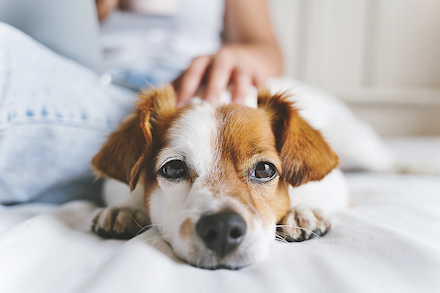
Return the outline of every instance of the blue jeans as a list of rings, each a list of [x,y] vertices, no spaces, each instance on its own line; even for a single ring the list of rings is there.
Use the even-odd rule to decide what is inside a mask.
[[[58,203],[81,198],[97,200],[101,184],[96,180],[90,168],[90,160],[99,150],[106,138],[132,110],[137,96],[132,92],[112,85],[105,85],[100,81],[100,77],[89,70],[56,54],[10,26],[0,23],[0,204],[22,203],[39,201]]]
[[[184,70],[176,68],[169,67],[163,64],[154,64],[154,65],[141,71],[126,69],[111,73],[114,82],[119,85],[137,91],[150,85],[159,86],[171,82],[179,76]]]

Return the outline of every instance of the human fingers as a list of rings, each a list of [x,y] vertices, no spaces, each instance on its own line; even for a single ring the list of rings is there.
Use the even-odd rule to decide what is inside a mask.
[[[251,74],[248,72],[241,69],[236,68],[233,72],[232,77],[233,86],[231,96],[232,94],[231,102],[234,103],[244,105],[246,102],[246,97],[253,78]]]
[[[257,89],[266,88],[267,84],[266,83],[265,77],[264,79],[261,75],[255,74],[252,77],[252,85],[256,87]]]
[[[222,49],[220,52],[215,55],[210,69],[205,96],[205,100],[209,102],[215,102],[219,99],[221,92],[226,89],[231,78],[234,62],[234,57],[230,51]]]
[[[206,55],[204,56],[200,56],[194,59],[191,64],[185,72],[176,80],[178,85],[177,98],[177,106],[181,107],[189,103],[191,99],[195,94],[204,76],[206,71],[212,60],[212,55]]]

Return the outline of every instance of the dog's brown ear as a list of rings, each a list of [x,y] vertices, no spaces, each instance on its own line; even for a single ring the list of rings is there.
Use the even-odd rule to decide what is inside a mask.
[[[153,131],[154,125],[160,117],[176,110],[176,96],[173,88],[169,85],[158,90],[154,88],[149,91],[145,91],[139,94],[140,99],[137,103],[134,113],[130,116],[120,125],[118,129],[109,136],[107,141],[99,152],[92,160],[92,165],[99,175],[103,175],[120,181],[129,185],[132,191],[135,187],[139,178],[141,168],[151,154],[153,142]]]
[[[297,186],[312,181],[320,180],[325,177],[328,173],[338,165],[338,157],[331,149],[322,136],[320,132],[311,127],[303,118],[299,116],[298,111],[288,99],[287,94],[281,94],[271,95],[269,91],[259,91],[258,102],[258,107],[266,112],[271,122],[276,141],[276,146],[282,161],[282,169],[281,179],[287,181],[293,186]]]

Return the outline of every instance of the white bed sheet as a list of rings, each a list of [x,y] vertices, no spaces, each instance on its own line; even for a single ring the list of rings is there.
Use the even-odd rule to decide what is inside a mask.
[[[325,237],[304,242],[288,244],[274,241],[269,256],[264,260],[237,271],[221,270],[210,271],[193,267],[177,259],[169,248],[152,229],[128,241],[102,239],[90,232],[90,221],[94,206],[86,201],[77,201],[58,206],[37,204],[0,208],[0,292],[254,292],[412,292],[440,292],[440,176],[352,173],[347,175],[354,207],[332,214],[334,227]],[[414,160],[421,159],[436,164],[440,169],[440,138],[406,138],[387,141],[399,154]]]

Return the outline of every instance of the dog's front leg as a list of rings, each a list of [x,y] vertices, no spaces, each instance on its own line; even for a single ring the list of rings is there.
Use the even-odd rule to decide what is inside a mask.
[[[343,174],[340,169],[335,169],[320,181],[310,182],[298,187],[289,187],[289,194],[291,205],[288,211],[278,224],[277,229],[277,234],[288,241],[302,241],[321,236],[325,234],[330,229],[331,225],[330,218],[327,213],[336,211],[347,207],[349,199],[347,185]]]
[[[148,216],[145,210],[138,209],[127,207],[116,207],[112,206],[112,207],[97,209],[92,222],[92,231],[104,238],[121,239],[129,239],[145,231],[149,224]]]
[[[303,241],[324,235],[331,227],[331,222],[325,213],[319,209],[313,209],[303,204],[290,208],[277,226],[277,235],[289,242],[296,242]]]
[[[125,239],[129,239],[145,231],[150,223],[149,216],[143,205],[143,199],[144,191],[142,184],[138,184],[133,192],[130,192],[129,187],[122,183],[112,180],[107,180],[104,184],[104,197],[108,207],[104,208],[100,208],[95,211],[92,222],[92,231],[104,238]]]

